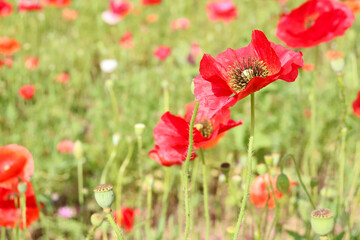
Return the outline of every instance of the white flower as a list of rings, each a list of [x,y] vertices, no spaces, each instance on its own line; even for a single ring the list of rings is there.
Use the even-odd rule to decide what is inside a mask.
[[[117,68],[118,64],[116,60],[114,59],[105,59],[107,60],[103,60],[100,64],[101,69],[103,72],[110,73],[112,72]]]

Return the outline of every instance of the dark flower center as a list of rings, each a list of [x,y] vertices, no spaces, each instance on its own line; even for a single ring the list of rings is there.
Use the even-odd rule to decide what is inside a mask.
[[[207,120],[202,120],[202,121],[196,124],[195,125],[194,127],[198,130],[199,130],[202,136],[206,138],[210,137],[213,131],[214,130],[212,125],[210,121],[211,120],[205,119]]]
[[[320,14],[313,14],[311,15],[305,19],[305,28],[307,29],[313,26],[315,22],[319,15]]]
[[[258,59],[252,57],[248,57],[247,59],[243,58],[242,62],[236,62],[232,68],[228,71],[228,73],[230,77],[230,87],[237,92],[244,90],[249,82],[253,77],[260,77],[264,78],[268,76],[270,74],[269,73],[264,62]]]

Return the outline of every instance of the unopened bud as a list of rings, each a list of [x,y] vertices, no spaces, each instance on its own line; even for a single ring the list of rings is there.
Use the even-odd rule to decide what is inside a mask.
[[[259,175],[262,175],[266,173],[267,171],[267,166],[265,164],[261,163],[262,164],[258,164],[256,167],[256,169]]]
[[[274,159],[274,158],[272,154],[268,154],[264,156],[265,161],[266,165],[271,166],[273,165]]]
[[[114,146],[117,146],[119,143],[121,139],[121,134],[119,133],[115,133],[112,137],[112,141]]]
[[[27,184],[24,182],[20,182],[17,187],[20,194],[24,194],[26,192],[27,188]]]
[[[221,164],[220,167],[221,172],[227,177],[228,177],[231,165],[229,164],[231,163],[225,162]]]
[[[287,176],[283,173],[282,173],[278,175],[276,182],[276,187],[279,191],[280,192],[284,194],[288,193],[289,192],[290,182]]]
[[[75,142],[74,149],[73,153],[76,159],[82,159],[83,157],[83,149],[81,141],[78,140]]]
[[[138,137],[143,135],[144,130],[146,126],[144,125],[146,124],[141,123],[137,123],[136,125],[135,123],[134,130],[135,128],[135,133]]]
[[[105,218],[104,213],[94,213],[93,215],[92,213],[90,220],[92,225],[94,226],[98,226],[103,222],[104,218]]]

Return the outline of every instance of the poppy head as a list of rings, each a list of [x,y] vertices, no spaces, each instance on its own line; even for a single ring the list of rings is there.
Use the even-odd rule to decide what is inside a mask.
[[[171,48],[167,46],[159,46],[154,50],[153,54],[158,60],[162,61],[166,59],[170,54],[171,52]]]
[[[360,92],[359,90],[358,95],[354,102],[353,101],[353,106],[352,104],[354,114],[360,118]]]
[[[345,31],[352,26],[354,19],[354,15],[350,9],[344,4],[338,1],[330,0],[309,0],[288,14],[282,17],[278,23],[276,34],[281,41],[285,42],[287,46],[294,48],[306,47],[313,47],[325,42],[331,41],[335,37],[344,35]]]
[[[1,0],[0,1],[0,18],[3,17],[5,17],[10,16],[13,10],[12,4],[8,2]]]
[[[19,90],[19,95],[23,98],[28,100],[33,98],[33,97],[35,93],[35,87],[32,85],[26,85],[22,86]]]
[[[160,4],[162,0],[142,0],[142,5],[146,6],[149,5],[156,5]]]
[[[41,11],[42,9],[42,5],[40,5],[40,3],[36,1],[22,0],[20,0],[19,4],[18,5],[18,11],[21,12],[37,11]]]
[[[226,23],[231,23],[231,21],[235,19],[238,15],[236,7],[234,3],[230,0],[222,0],[218,1],[216,0],[214,1],[208,2],[206,5],[206,10],[209,21],[213,22],[222,21]]]
[[[1,54],[5,56],[12,56],[13,54],[21,49],[21,45],[20,44],[16,39],[5,37],[0,37],[0,54]]]
[[[138,209],[126,208],[121,208],[121,210],[118,210],[114,212],[114,219],[117,225],[124,228],[126,232],[130,232],[132,229],[134,225],[135,221],[135,217],[139,215],[140,214]]]
[[[34,162],[31,153],[24,147],[19,145],[11,144],[4,146],[0,147],[0,187],[13,188],[16,186],[19,181],[19,179],[23,181],[29,180],[33,173],[34,169]]]

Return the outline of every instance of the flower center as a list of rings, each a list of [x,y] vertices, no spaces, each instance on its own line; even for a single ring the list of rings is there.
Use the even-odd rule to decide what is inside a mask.
[[[269,73],[264,62],[258,59],[251,57],[250,57],[246,59],[245,58],[240,62],[236,62],[232,68],[228,71],[228,73],[230,77],[230,87],[237,92],[244,90],[249,82],[253,77],[260,77],[264,78],[268,76],[270,74]]]
[[[211,120],[205,119],[207,120],[204,120],[196,124],[195,125],[194,127],[198,130],[199,130],[202,136],[206,138],[210,137],[213,131],[214,130],[212,125],[210,121]]]
[[[312,27],[314,24],[319,15],[320,14],[314,14],[312,15],[311,15],[305,19],[305,27],[306,29]]]

